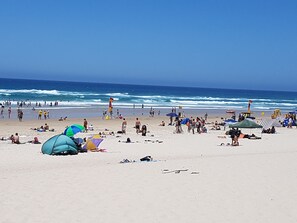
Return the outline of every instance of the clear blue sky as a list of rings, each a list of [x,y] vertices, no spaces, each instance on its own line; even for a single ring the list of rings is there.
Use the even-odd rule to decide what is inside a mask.
[[[297,0],[158,0],[103,0],[82,0],[78,1],[72,0],[1,0],[0,5],[0,77],[17,78],[86,81],[119,83],[232,88],[286,90],[297,90]]]

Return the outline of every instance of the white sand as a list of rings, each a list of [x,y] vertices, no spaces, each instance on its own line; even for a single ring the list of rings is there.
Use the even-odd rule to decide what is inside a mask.
[[[140,118],[141,122],[148,125],[149,134],[145,138],[135,133],[133,117],[128,120],[128,133],[118,138],[114,136],[107,136],[100,146],[109,152],[85,153],[74,156],[52,156],[40,154],[41,145],[24,144],[15,145],[8,141],[0,141],[0,222],[137,222],[245,222],[287,222],[297,222],[297,215],[295,208],[297,204],[297,166],[296,129],[277,128],[277,135],[263,135],[261,140],[240,139],[240,147],[217,146],[221,143],[231,142],[231,138],[217,138],[224,135],[224,131],[210,131],[206,134],[189,134],[184,126],[184,134],[173,134],[174,127],[168,126],[160,127],[161,118]],[[71,119],[63,122],[52,120],[45,121],[56,131],[41,133],[29,129],[45,124],[44,120],[26,121],[22,122],[1,120],[0,137],[9,136],[17,131],[21,136],[21,142],[31,141],[35,135],[43,142],[52,136],[63,131],[66,126],[73,123],[82,123],[82,119],[77,120]],[[89,136],[106,128],[115,132],[120,130],[121,120],[110,120],[90,119],[89,124],[94,124],[95,132],[79,133],[80,137]],[[148,155],[152,156],[156,162],[140,162],[139,159]],[[174,170],[186,170],[179,173],[162,173],[163,169]],[[138,161],[134,163],[119,164],[125,158]],[[121,143],[128,137],[139,143]],[[243,132],[250,135],[250,129]],[[261,135],[257,129],[254,133]],[[160,139],[164,143],[156,143]],[[151,140],[156,142],[145,142]]]

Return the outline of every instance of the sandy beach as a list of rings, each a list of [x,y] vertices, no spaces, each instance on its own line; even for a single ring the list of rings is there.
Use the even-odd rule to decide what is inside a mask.
[[[107,134],[100,146],[108,152],[91,152],[70,156],[51,156],[41,154],[41,146],[28,143],[17,145],[7,141],[0,141],[0,184],[1,222],[160,222],[296,222],[297,215],[293,208],[297,205],[297,192],[296,164],[297,152],[295,141],[296,128],[277,128],[277,135],[261,134],[259,129],[251,131],[263,138],[259,140],[240,139],[240,147],[220,146],[232,142],[223,130],[210,130],[204,134],[189,134],[183,125],[184,134],[174,134],[174,126],[158,126],[163,119],[168,124],[168,117],[162,116],[153,118],[144,116],[139,118],[142,124],[146,124],[149,132],[146,136],[137,135],[134,127],[135,117],[128,117],[127,135],[117,134],[109,136],[110,132],[116,132],[121,129],[121,119],[103,120],[99,118],[89,118],[88,122],[94,126],[94,130],[86,133],[78,133],[77,137],[87,137],[102,131]],[[14,120],[1,120],[0,136],[7,137],[17,132],[19,133],[21,142],[27,142],[37,136],[42,143],[52,136],[63,132],[66,126],[75,123],[82,124],[83,119],[70,118],[65,121],[50,120],[25,120],[21,122]],[[44,124],[46,122],[55,132],[39,132],[30,129]],[[217,120],[219,116],[211,116],[206,127],[211,128],[211,123]],[[141,162],[140,158],[147,156],[153,157],[153,162]],[[131,163],[119,163],[125,159],[136,161]],[[128,137],[135,143],[124,143]],[[251,130],[245,130],[244,133],[249,134]]]

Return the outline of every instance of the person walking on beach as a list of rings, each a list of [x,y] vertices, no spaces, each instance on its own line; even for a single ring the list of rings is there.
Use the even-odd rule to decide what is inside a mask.
[[[38,120],[41,120],[43,112],[42,110],[39,110],[38,115]]]
[[[85,129],[85,132],[87,132],[88,128],[88,123],[85,117],[83,125]]]
[[[137,135],[140,131],[141,122],[140,122],[138,118],[136,118],[135,126],[136,130]]]
[[[182,133],[182,131],[181,122],[179,118],[177,116],[176,121],[176,126],[175,124],[176,128],[176,133]]]
[[[192,119],[191,128],[193,134],[195,134],[196,123],[195,119]]]
[[[127,120],[126,122],[125,118],[123,118],[122,127],[122,134],[126,134]]]
[[[12,111],[10,106],[8,109],[8,116],[9,120],[11,117],[11,113]]]
[[[23,117],[23,112],[20,108],[18,111],[18,118],[20,122],[22,121]]]
[[[4,106],[1,106],[1,118],[4,118]]]
[[[44,118],[46,121],[47,117],[47,112],[48,111],[44,110]]]

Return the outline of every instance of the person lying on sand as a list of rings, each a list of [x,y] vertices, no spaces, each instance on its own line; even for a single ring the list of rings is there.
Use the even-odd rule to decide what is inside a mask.
[[[10,137],[6,138],[7,137],[1,137],[0,139],[1,141],[5,141],[10,140]],[[12,136],[13,136],[13,135],[12,134]]]
[[[54,129],[49,129],[49,127],[46,123],[45,126],[41,126],[37,128],[31,128],[31,130],[35,130],[39,132],[44,132],[49,131],[54,132]]]
[[[67,116],[63,117],[65,118],[60,117],[58,120],[58,121],[62,121],[67,120]]]
[[[119,140],[118,142],[127,143],[136,143],[130,140],[132,139],[128,138],[126,139],[128,140],[124,141]],[[138,143],[138,141],[135,142]]]
[[[107,152],[107,150],[102,148],[101,149],[97,148],[96,149],[90,150],[88,151],[93,152]]]
[[[37,144],[41,144],[41,143],[36,136],[35,138],[34,136],[34,139],[30,141],[28,141],[28,143]]]
[[[218,146],[239,146],[239,142],[238,144],[232,143],[234,144],[228,143],[224,144],[226,143],[222,143]]]
[[[263,128],[262,133],[275,134],[276,132],[275,128],[273,125],[272,128],[264,129]]]

